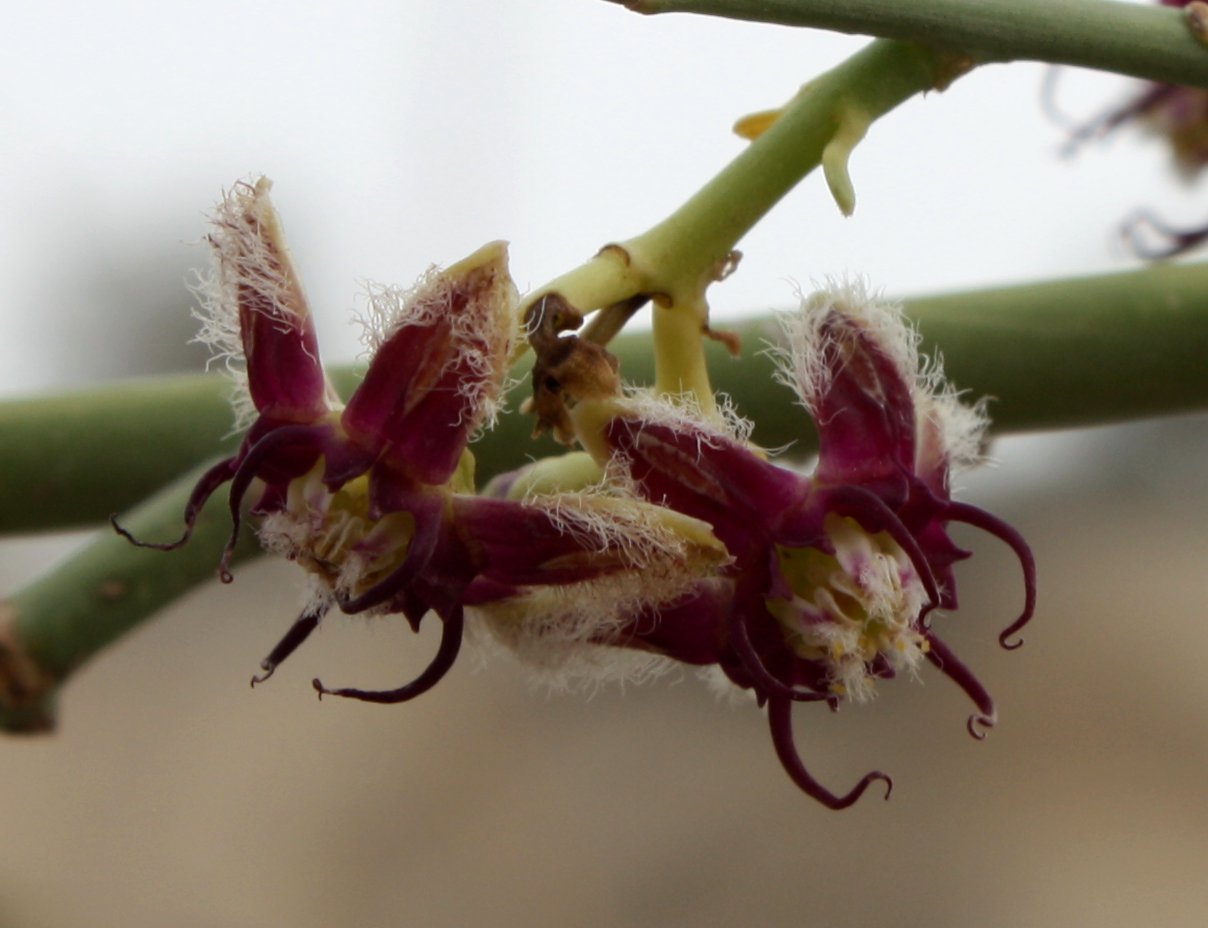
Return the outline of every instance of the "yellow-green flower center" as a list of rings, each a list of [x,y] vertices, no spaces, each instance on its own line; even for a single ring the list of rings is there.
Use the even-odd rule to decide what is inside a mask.
[[[788,644],[800,657],[829,665],[832,692],[861,701],[873,697],[876,675],[884,675],[884,664],[894,671],[914,670],[929,647],[917,620],[928,597],[911,561],[899,545],[886,533],[868,533],[853,520],[830,514],[823,525],[834,553],[818,548],[777,547],[779,569],[790,590],[789,598],[767,597],[767,609],[779,621]]]
[[[283,554],[320,578],[328,588],[356,595],[380,581],[403,563],[414,531],[415,519],[409,512],[395,512],[375,520],[369,517],[369,480],[365,474],[354,478],[332,492],[322,481],[325,462],[321,459],[312,470],[289,483],[285,509],[265,517],[261,527],[261,538],[266,547]]]

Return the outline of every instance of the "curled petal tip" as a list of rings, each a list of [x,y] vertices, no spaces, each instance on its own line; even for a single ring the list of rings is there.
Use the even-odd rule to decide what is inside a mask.
[[[874,772],[865,778],[870,782],[873,780],[880,780],[886,784],[886,791],[883,800],[888,801],[892,794],[894,786],[893,778],[888,775],[877,772]]]
[[[854,805],[874,782],[879,781],[884,782],[886,789],[883,799],[888,801],[892,793],[894,784],[890,776],[879,771],[874,771],[864,775],[854,788],[842,797],[833,796],[828,794],[827,798],[818,797],[828,808],[838,811]]]
[[[133,545],[137,547],[163,551],[173,551],[185,545],[188,541],[192,532],[192,524],[187,525],[185,532],[175,541],[163,543],[148,542],[140,540],[118,522],[118,513],[111,513],[108,520],[116,533]]]
[[[856,802],[874,781],[883,781],[886,785],[885,799],[889,799],[893,786],[893,781],[889,776],[879,771],[874,771],[864,775],[852,790],[841,796],[831,792],[824,787],[808,772],[794,745],[791,722],[792,701],[779,695],[773,695],[768,698],[768,717],[774,748],[787,774],[802,791],[828,808],[836,811],[848,808]]]
[[[987,731],[997,723],[997,712],[993,700],[988,692],[972,672],[948,647],[941,639],[930,633],[926,637],[929,645],[927,659],[958,685],[973,702],[980,711],[967,718],[967,729],[970,735],[978,740],[984,740]]]
[[[276,664],[267,660],[261,662],[260,667],[263,673],[255,675],[251,678],[250,685],[253,689],[257,685],[265,682],[272,677],[276,669]]]
[[[1035,613],[1037,593],[1037,581],[1035,557],[1020,532],[1002,520],[979,508],[965,503],[950,502],[945,509],[945,516],[953,521],[962,522],[987,532],[1007,545],[1017,557],[1023,574],[1025,590],[1025,603],[1020,615],[1005,629],[998,636],[999,645],[1008,650],[1015,650],[1023,644],[1023,638],[1013,641],[1009,640],[1029,623]]]
[[[464,624],[463,611],[459,608],[443,619],[441,642],[436,654],[426,669],[411,682],[392,690],[376,691],[351,688],[327,689],[318,678],[312,679],[312,685],[321,697],[326,694],[381,704],[396,704],[410,700],[426,692],[442,679],[453,665],[461,647]]]
[[[1021,638],[1014,641],[1008,640],[1013,632],[1013,628],[1005,630],[998,636],[998,640],[1001,647],[1006,650],[1015,650],[1023,645],[1025,639]]]
[[[996,717],[979,714],[972,714],[967,721],[967,729],[970,735],[975,739],[980,741],[985,739],[990,729],[994,727],[997,721]]]

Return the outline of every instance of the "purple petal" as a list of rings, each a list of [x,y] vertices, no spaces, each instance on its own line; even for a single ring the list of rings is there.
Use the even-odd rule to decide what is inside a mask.
[[[605,431],[605,440],[617,454],[646,499],[711,523],[729,546],[723,525],[732,523],[732,528],[756,526],[778,513],[796,506],[809,491],[808,483],[799,475],[767,462],[745,446],[725,436],[686,423],[671,423],[619,416],[610,421]]]
[[[979,713],[969,717],[967,727],[970,735],[979,740],[984,739],[987,730],[996,724],[997,716],[996,710],[992,697],[973,673],[947,646],[943,641],[928,631],[924,635],[929,644],[927,655],[928,660],[953,681],[966,693],[978,708]]]
[[[239,184],[215,215],[215,230],[210,237],[217,267],[215,313],[230,311],[226,304],[233,301],[237,316],[251,399],[261,415],[282,423],[315,423],[328,413],[326,380],[320,361],[314,324],[298,276],[287,249],[278,215],[269,200],[270,181],[262,177],[255,185]]]
[[[494,242],[453,267],[430,278],[397,309],[397,316],[376,350],[363,381],[349,401],[340,421],[355,444],[382,457],[391,467],[429,485],[443,485],[454,473],[469,438],[489,415],[505,376],[514,328],[513,307],[515,291],[508,274],[506,246]],[[397,299],[393,293],[383,292],[381,298]]]
[[[732,608],[733,583],[724,579],[700,581],[691,594],[672,603],[647,610],[633,617],[622,632],[607,643],[621,646],[636,647],[664,655],[689,665],[703,666],[721,663],[728,649],[725,632],[727,617]]]
[[[904,481],[914,465],[915,411],[912,395],[913,372],[902,370],[890,349],[879,341],[877,333],[852,316],[832,310],[817,334],[823,341],[825,384],[812,399],[811,408],[819,435],[819,462],[814,476],[817,481],[828,484],[886,485],[883,496],[904,493]]]
[[[839,810],[847,808],[854,804],[874,781],[880,780],[886,784],[886,793],[884,798],[888,799],[893,789],[893,780],[883,773],[875,771],[867,774],[847,794],[839,796],[826,789],[807,771],[795,747],[792,729],[792,701],[779,696],[771,696],[768,700],[768,718],[775,750],[785,770],[796,785],[808,795],[832,810]]]
[[[392,690],[376,691],[351,688],[331,689],[324,686],[319,679],[313,679],[312,684],[320,696],[331,695],[383,704],[395,704],[411,700],[431,689],[446,675],[456,661],[463,640],[464,612],[458,606],[446,617],[442,616],[442,638],[436,654],[428,666],[419,676],[401,687]]]
[[[1022,639],[1012,643],[1008,640],[1020,631],[1032,618],[1035,610],[1037,589],[1035,560],[1030,547],[1018,531],[999,518],[977,507],[964,503],[950,502],[944,509],[944,518],[968,524],[986,531],[1008,545],[1018,558],[1024,576],[1025,602],[1020,614],[999,636],[1000,645],[1010,651],[1023,644]]]
[[[219,575],[224,583],[232,582],[229,563],[239,537],[242,517],[242,500],[257,478],[269,483],[269,490],[278,489],[310,470],[324,453],[333,437],[329,426],[293,425],[269,429],[253,444],[254,430],[237,462],[238,466],[231,479],[229,506],[232,522],[232,530],[220,560]]]

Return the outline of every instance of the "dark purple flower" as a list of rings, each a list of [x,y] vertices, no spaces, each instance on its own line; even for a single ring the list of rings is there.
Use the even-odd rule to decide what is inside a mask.
[[[634,647],[650,648],[691,664],[716,664],[733,682],[767,703],[774,745],[788,773],[804,791],[834,809],[852,804],[881,773],[869,773],[846,795],[831,794],[808,774],[794,747],[790,715],[794,701],[866,700],[873,695],[876,682],[930,661],[968,693],[978,710],[968,724],[973,735],[995,723],[994,703],[982,685],[939,638],[929,623],[932,610],[957,608],[953,563],[969,555],[954,545],[946,530],[953,521],[973,524],[1004,540],[1018,555],[1025,577],[1025,609],[999,637],[1005,648],[1033,614],[1035,592],[1034,563],[1020,534],[984,510],[950,499],[949,471],[977,458],[984,421],[979,409],[962,406],[936,370],[919,371],[917,341],[893,308],[872,301],[856,287],[842,292],[815,296],[787,328],[783,377],[796,391],[817,424],[821,450],[815,472],[808,478],[770,463],[737,433],[666,403],[620,398],[582,401],[571,411],[586,445],[622,468],[644,498],[709,523],[735,559],[722,580],[698,584],[695,593],[657,611],[638,614],[619,637]]]
[[[1189,178],[1196,176],[1208,163],[1208,89],[1151,81],[1124,103],[1076,130],[1073,139],[1074,144],[1090,139],[1101,137],[1125,125],[1138,124],[1169,140],[1178,168]],[[1188,15],[1192,28],[1204,37],[1208,32],[1208,23],[1191,10]],[[1157,0],[1162,5],[1179,8],[1189,7],[1192,0]]]
[[[1090,140],[1101,138],[1124,126],[1135,125],[1169,141],[1177,170],[1188,181],[1193,181],[1208,164],[1208,89],[1160,82],[1150,82],[1123,103],[1090,122],[1073,129],[1070,147],[1074,148]],[[1208,239],[1208,226],[1193,228],[1175,228],[1147,210],[1139,210],[1123,223],[1123,235],[1133,251],[1144,258],[1159,259],[1173,257],[1190,250]],[[1187,9],[1188,25],[1202,42],[1208,43],[1208,18],[1204,15],[1202,3],[1192,7],[1192,0],[1157,0],[1161,5]]]
[[[228,481],[233,530],[219,572],[229,582],[228,560],[239,535],[243,499],[252,492],[262,545],[304,566],[317,580],[314,598],[264,662],[262,681],[310,634],[333,604],[345,613],[403,613],[415,629],[430,611],[442,620],[442,639],[434,660],[414,681],[392,691],[328,690],[316,680],[318,692],[391,703],[410,699],[434,685],[452,665],[462,644],[466,590],[477,580],[478,600],[501,600],[530,587],[579,585],[654,564],[673,572],[697,561],[720,563],[727,554],[705,526],[634,500],[597,499],[568,514],[561,495],[531,502],[480,498],[473,493],[473,459],[466,444],[495,415],[518,330],[515,288],[508,274],[506,245],[495,242],[446,270],[433,270],[408,293],[381,287],[370,292],[372,357],[363,381],[343,407],[324,377],[310,314],[263,181],[237,185],[218,210],[210,239],[216,260],[203,335],[246,379],[247,435],[235,454],[212,468],[197,485],[185,513],[186,533],[176,542],[152,546],[170,550],[185,543],[205,500]],[[663,533],[646,532],[646,543],[634,545],[643,525],[655,523]]]

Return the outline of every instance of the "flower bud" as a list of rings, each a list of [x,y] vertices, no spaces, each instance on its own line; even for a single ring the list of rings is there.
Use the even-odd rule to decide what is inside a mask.
[[[450,479],[468,441],[483,424],[493,419],[502,391],[517,330],[515,311],[518,295],[507,269],[507,246],[495,241],[444,271],[434,270],[410,292],[382,288],[371,294],[371,312],[382,325],[372,336],[373,355],[364,379],[341,416],[341,423],[351,442],[422,484],[439,485]]]
[[[214,251],[215,273],[202,287],[205,304],[201,340],[210,343],[219,356],[233,361],[242,358],[250,400],[257,414],[273,421],[304,424],[315,423],[327,414],[329,391],[319,357],[316,334],[305,295],[286,246],[280,220],[268,197],[272,182],[262,177],[253,184],[237,183],[215,212],[209,241]]]

